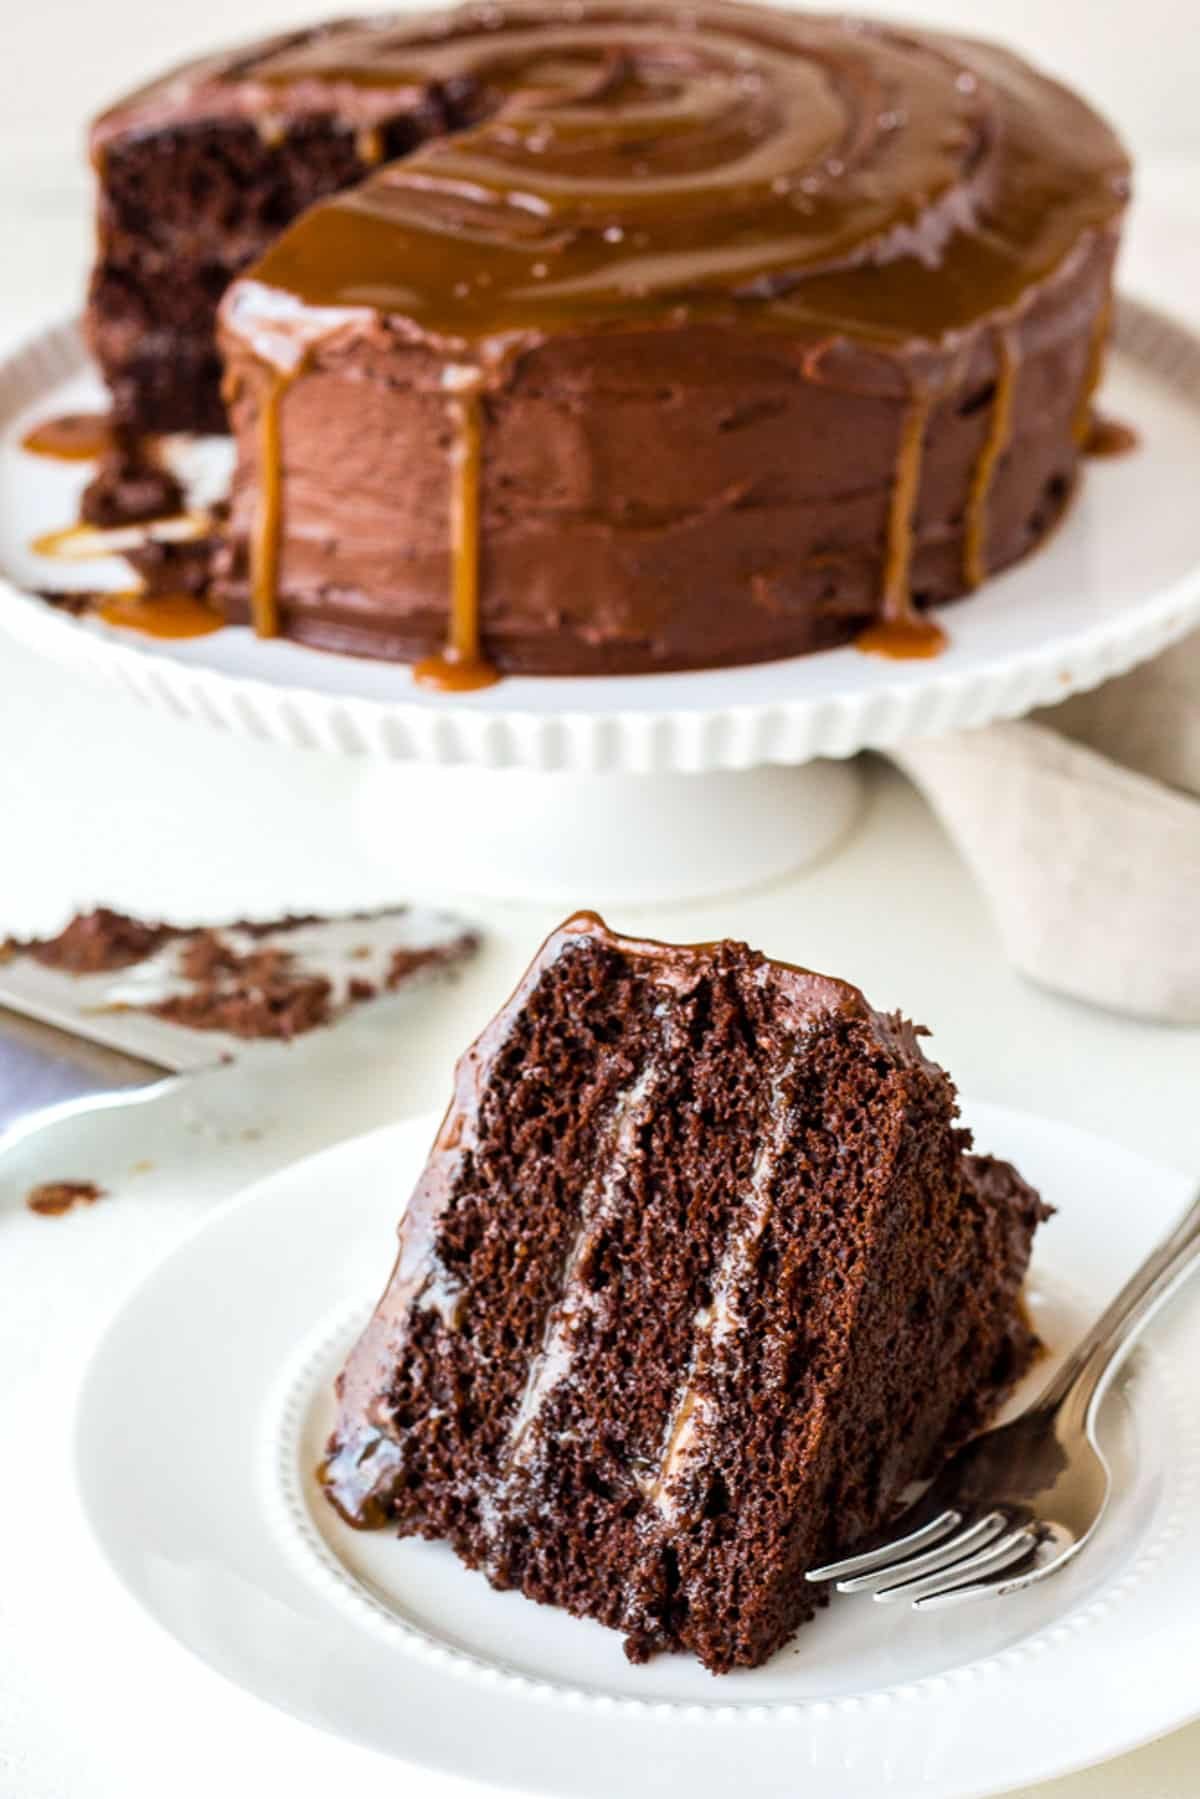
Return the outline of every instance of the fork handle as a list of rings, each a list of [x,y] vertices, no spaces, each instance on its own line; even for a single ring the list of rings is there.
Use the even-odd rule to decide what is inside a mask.
[[[1151,1319],[1200,1262],[1200,1191],[1174,1229],[1140,1266],[1068,1358],[1044,1392],[1039,1404],[1056,1410],[1070,1403],[1085,1416],[1093,1409],[1124,1356]]]

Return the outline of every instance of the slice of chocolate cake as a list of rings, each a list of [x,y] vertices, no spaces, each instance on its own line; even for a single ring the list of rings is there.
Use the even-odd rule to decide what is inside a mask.
[[[1009,1166],[968,1154],[949,1077],[921,1054],[913,1026],[873,1012],[856,989],[727,943],[681,948],[620,938],[583,913],[552,934],[511,1001],[461,1062],[453,1102],[402,1224],[394,1277],[339,1380],[340,1413],[322,1475],[328,1497],[350,1523],[443,1539],[493,1582],[622,1630],[631,1659],[686,1648],[714,1672],[762,1663],[816,1608],[804,1571],[855,1543],[886,1517],[907,1485],[982,1422],[1026,1365],[1035,1346],[1018,1301],[1041,1201]]]

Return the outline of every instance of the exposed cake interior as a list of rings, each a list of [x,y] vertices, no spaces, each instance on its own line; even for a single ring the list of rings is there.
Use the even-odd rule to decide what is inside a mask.
[[[340,105],[318,91],[300,113],[290,93],[272,113],[269,98],[256,93],[256,110],[191,100],[187,89],[204,81],[208,66],[200,64],[154,86],[164,97],[158,108],[148,95],[136,94],[96,122],[91,148],[98,173],[98,256],[89,291],[89,332],[110,388],[117,417],[144,431],[227,429],[220,394],[221,363],[213,337],[217,305],[229,282],[309,206],[362,179],[375,163],[405,155],[428,135],[446,129],[447,113],[435,94],[398,93],[389,105]],[[238,71],[232,59],[212,59],[231,82]],[[284,38],[257,48],[285,53],[292,40]]]
[[[586,914],[551,937],[514,999],[461,1064],[456,1097],[404,1221],[394,1279],[340,1379],[341,1413],[323,1475],[329,1497],[349,1520],[444,1539],[493,1581],[620,1629],[634,1660],[666,1647],[691,1650],[714,1672],[762,1662],[815,1608],[804,1569],[866,1534],[950,1442],[979,1423],[1027,1361],[1033,1340],[1018,1314],[1018,1295],[1040,1202],[1011,1169],[965,1155],[949,1079],[921,1056],[911,1027],[873,1014],[856,990],[723,943],[684,951],[615,938]]]

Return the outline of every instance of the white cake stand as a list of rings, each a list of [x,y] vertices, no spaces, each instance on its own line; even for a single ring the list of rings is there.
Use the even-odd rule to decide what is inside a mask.
[[[1157,653],[1200,621],[1200,339],[1147,307],[1125,300],[1103,403],[1142,434],[1139,454],[1093,466],[1067,521],[1044,550],[944,615],[952,646],[934,662],[890,663],[847,649],[741,669],[640,677],[512,678],[477,695],[434,695],[416,689],[407,668],[318,653],[234,628],[185,642],[159,642],[57,612],[24,589],[128,583],[122,564],[54,565],[30,553],[30,540],[73,519],[86,469],[28,456],[18,442],[32,419],[104,401],[75,325],[55,327],[0,365],[0,625],[40,653],[83,670],[162,712],[292,748],[361,757],[358,816],[376,854],[388,855],[407,889],[599,904],[674,900],[751,886],[824,855],[850,827],[857,807],[858,782],[845,760],[859,751],[1017,716],[1102,681]],[[218,489],[227,477],[228,447],[211,441],[188,450],[196,480]]]

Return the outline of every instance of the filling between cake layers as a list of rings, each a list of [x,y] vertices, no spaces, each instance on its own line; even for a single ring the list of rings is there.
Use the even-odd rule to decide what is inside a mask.
[[[351,1521],[444,1539],[494,1582],[621,1629],[634,1660],[666,1647],[690,1649],[715,1672],[764,1660],[815,1608],[803,1570],[871,1529],[947,1441],[977,1423],[1019,1369],[1030,1342],[1014,1310],[1037,1203],[1015,1176],[982,1183],[954,1128],[951,1085],[917,1055],[910,1036],[817,991],[788,999],[794,975],[727,945],[690,971],[646,965],[586,936],[562,949],[466,1080],[480,1090],[477,1115],[454,1114],[405,1224],[396,1280],[345,1372],[339,1427],[323,1474],[330,1498]]]

